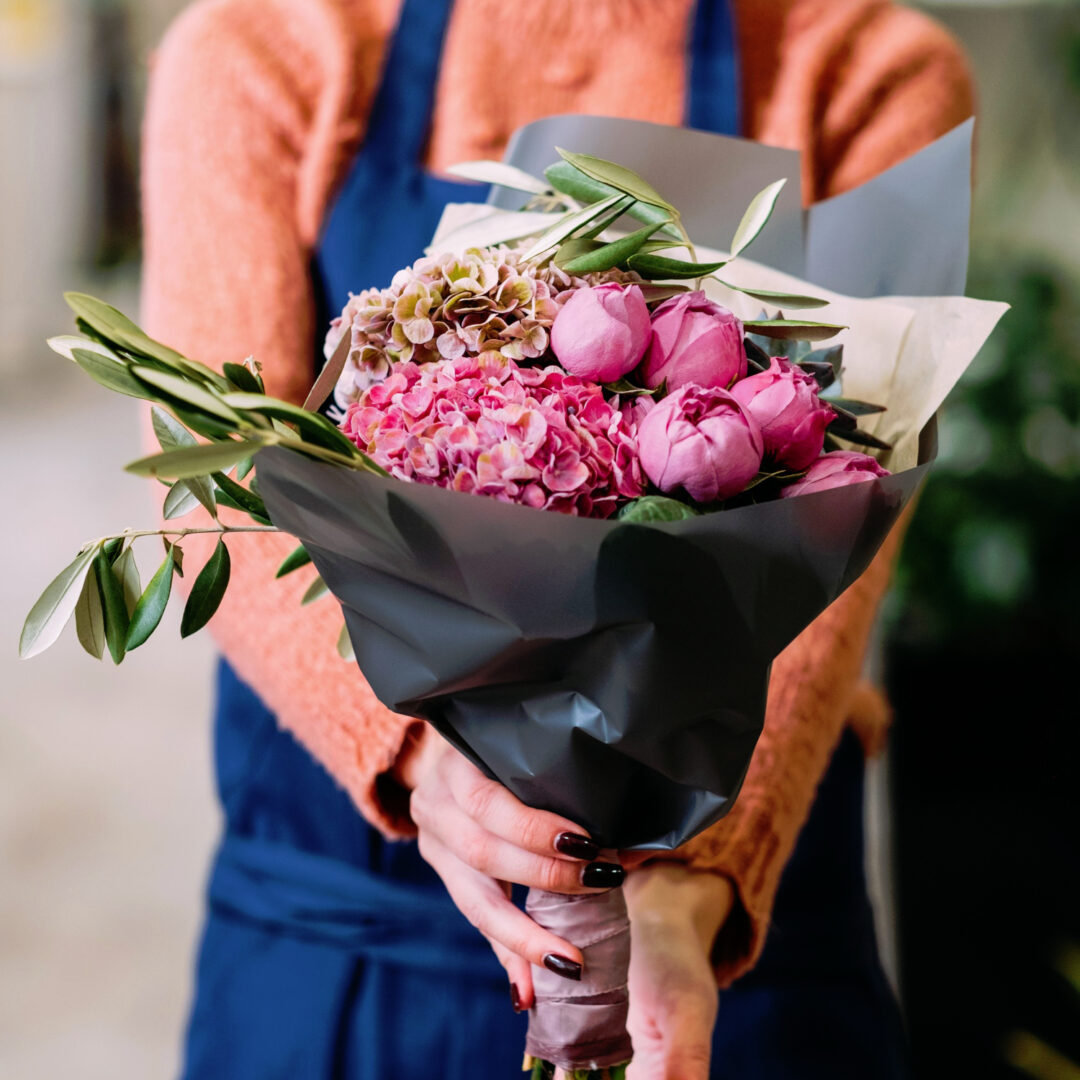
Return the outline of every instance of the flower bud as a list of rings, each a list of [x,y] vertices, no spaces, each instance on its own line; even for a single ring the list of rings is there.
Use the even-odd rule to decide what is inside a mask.
[[[888,471],[882,468],[875,459],[868,455],[852,451],[833,451],[822,456],[812,463],[805,476],[781,489],[780,498],[790,497],[873,480],[875,478],[889,475]]]
[[[551,329],[551,347],[562,366],[571,374],[596,383],[610,383],[622,378],[638,365],[649,342],[650,316],[640,286],[606,282],[600,285],[578,288],[558,311]]]
[[[732,312],[707,298],[702,290],[678,295],[664,302],[653,313],[651,338],[642,369],[642,378],[645,385],[654,388],[665,382],[669,393],[691,382],[703,388],[713,387],[728,388],[732,382],[746,374],[747,366],[743,342],[743,325]]]

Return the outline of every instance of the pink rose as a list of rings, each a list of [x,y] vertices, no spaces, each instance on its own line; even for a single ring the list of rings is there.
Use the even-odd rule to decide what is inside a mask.
[[[814,378],[784,358],[773,358],[767,371],[744,378],[732,386],[731,393],[753,416],[762,430],[766,454],[778,463],[794,470],[805,470],[821,454],[826,426],[834,419],[834,411],[818,398],[818,385]]]
[[[743,325],[733,313],[707,298],[702,290],[678,295],[661,304],[653,313],[651,342],[642,367],[642,377],[645,385],[652,389],[666,381],[668,393],[690,383],[703,387],[729,388],[732,382],[746,374],[747,366],[743,343]]]
[[[637,434],[640,459],[644,472],[659,489],[667,493],[681,487],[697,502],[706,504],[738,494],[758,472],[763,455],[763,438],[755,420],[730,393],[721,388],[704,388],[690,383],[663,399],[640,420]]]
[[[606,282],[596,286],[578,288],[560,308],[551,327],[551,347],[562,366],[571,374],[596,383],[610,383],[622,378],[638,365],[649,342],[651,320],[640,286]]]
[[[781,489],[780,498],[790,497],[873,480],[875,478],[889,475],[888,471],[884,469],[871,456],[853,451],[834,451],[824,455],[812,463],[805,476]]]

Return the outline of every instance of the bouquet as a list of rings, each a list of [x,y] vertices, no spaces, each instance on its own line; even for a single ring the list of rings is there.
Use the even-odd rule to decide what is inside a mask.
[[[52,346],[109,389],[154,402],[153,422],[162,452],[130,464],[129,471],[167,481],[166,519],[200,504],[216,519],[219,505],[245,512],[251,525],[211,524],[218,546],[191,586],[180,629],[185,636],[206,624],[229,584],[228,534],[277,527],[302,541],[279,575],[311,562],[344,611],[341,653],[357,660],[379,698],[394,711],[426,719],[470,759],[527,803],[577,820],[604,847],[670,850],[721,817],[736,798],[761,728],[771,659],[864,569],[922,479],[933,452],[932,413],[999,316],[1002,307],[957,299],[865,301],[814,288],[739,257],[768,221],[784,183],[771,184],[752,199],[725,253],[696,249],[677,209],[637,172],[593,156],[563,151],[541,179],[504,165],[474,164],[462,172],[524,190],[529,200],[521,212],[450,208],[430,253],[381,286],[354,295],[327,335],[327,363],[304,408],[266,396],[257,363],[228,364],[220,374],[154,341],[112,308],[84,295],[68,295],[84,338],[53,338]],[[621,1075],[633,1052],[626,1031],[629,932],[621,891],[570,897],[531,889],[527,909],[537,921],[580,945],[586,958],[580,984],[536,968],[525,1066],[536,1075]],[[73,614],[85,649],[118,662],[155,630],[182,562],[183,528],[121,533],[86,544],[30,611],[20,647],[26,657],[50,645]],[[130,545],[143,534],[163,537],[165,560],[143,590]]]

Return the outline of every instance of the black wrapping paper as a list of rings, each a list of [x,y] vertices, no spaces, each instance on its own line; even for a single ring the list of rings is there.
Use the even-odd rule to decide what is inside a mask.
[[[527,805],[566,815],[606,846],[624,849],[673,849],[724,815],[737,795],[763,722],[771,660],[864,570],[924,477],[935,447],[932,426],[924,433],[917,468],[851,486],[671,522],[643,525],[579,518],[353,471],[271,447],[258,454],[258,486],[275,524],[300,539],[343,610],[358,664],[379,699],[395,711],[428,720],[486,773],[500,781]]]

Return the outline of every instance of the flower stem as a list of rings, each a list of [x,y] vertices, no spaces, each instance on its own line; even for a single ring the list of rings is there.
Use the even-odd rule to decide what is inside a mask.
[[[217,534],[250,532],[271,533],[279,533],[283,531],[274,526],[248,525],[233,526],[221,525],[217,527],[192,527],[176,529],[152,529],[138,530],[126,529],[119,533],[106,535],[83,545],[80,552],[114,539],[128,540],[146,536],[170,536],[181,537],[194,534]]]

